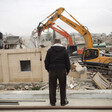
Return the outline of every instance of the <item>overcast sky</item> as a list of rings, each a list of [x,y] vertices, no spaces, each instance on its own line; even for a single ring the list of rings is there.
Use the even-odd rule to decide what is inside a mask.
[[[67,11],[83,25],[88,27],[89,31],[92,33],[103,33],[110,34],[108,33],[112,32],[112,0],[0,0],[0,32],[1,32],[5,34],[6,32],[15,35],[23,36],[24,35],[31,35],[32,30],[38,26],[39,22],[43,20],[54,11],[58,8],[60,7],[64,7]],[[60,20],[58,20],[57,19],[56,24],[63,28],[69,33],[75,31],[75,30],[68,26]],[[63,13],[63,14],[67,15],[64,13]]]

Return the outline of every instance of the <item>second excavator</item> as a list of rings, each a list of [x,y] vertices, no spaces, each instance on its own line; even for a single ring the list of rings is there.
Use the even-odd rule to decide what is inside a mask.
[[[53,26],[56,24],[54,23],[52,23],[50,24],[44,28],[44,30],[47,29],[51,28],[52,29],[58,33],[63,36],[67,39],[68,43],[67,49],[70,55],[72,55],[72,53],[76,51],[76,55],[81,55],[83,53],[83,49],[77,49],[77,47],[76,43],[74,44],[71,37],[65,30],[60,27],[61,26],[55,25],[58,27]],[[40,33],[39,31],[39,37],[41,34],[42,30],[43,31],[42,29]],[[37,30],[37,32],[38,32],[38,31]]]

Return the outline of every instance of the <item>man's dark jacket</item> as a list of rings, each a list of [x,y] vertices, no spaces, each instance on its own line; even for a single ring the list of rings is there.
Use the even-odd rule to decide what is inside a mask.
[[[69,73],[70,67],[70,62],[67,50],[66,49],[64,46],[55,46],[55,45],[51,47],[47,52],[45,60],[45,67],[48,72],[51,70],[59,70],[66,69],[66,72]]]

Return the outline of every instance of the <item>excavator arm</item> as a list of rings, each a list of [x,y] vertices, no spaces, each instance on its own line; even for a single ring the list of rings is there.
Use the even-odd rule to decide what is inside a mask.
[[[44,29],[41,29],[41,32],[38,34],[40,35],[43,30],[51,28],[52,29],[66,38],[69,44],[67,45],[73,45],[73,42],[71,36],[63,29],[57,25],[58,28],[57,28],[53,26],[55,23],[52,23],[47,26],[45,27],[44,25]],[[41,25],[41,27],[42,27],[42,26]],[[38,31],[37,30],[37,32],[38,32]]]
[[[59,18],[60,19],[67,24],[73,28],[80,33],[83,37],[86,43],[86,46],[84,47],[93,48],[93,45],[91,35],[89,31],[82,25],[71,15],[68,13],[75,21],[76,22],[74,22],[67,18],[62,15],[61,16],[62,12],[66,9],[62,8],[60,8],[58,9],[46,18],[50,18],[49,17],[51,18],[49,19],[48,20],[45,24],[42,25],[44,26],[40,26],[40,23],[38,27],[37,26],[38,31],[38,35],[42,30],[44,30],[46,26],[48,26],[53,22],[57,20]]]
[[[86,47],[92,48],[93,46],[91,35],[87,29],[83,26],[81,26],[75,23],[62,15],[60,15],[60,19],[73,28],[79,32],[83,37],[85,41],[87,46]]]
[[[39,37],[41,33],[41,31],[45,30],[47,26],[48,26],[52,23],[58,19],[58,15],[62,15],[60,14],[66,9],[63,8],[59,8],[51,14],[50,15],[41,22],[39,24],[37,28],[38,32],[37,30],[38,34]],[[43,23],[44,20],[46,20],[47,19],[49,20],[44,24]],[[44,25],[40,26],[42,24]],[[48,18],[49,18],[50,19],[48,19]]]
[[[70,35],[64,30],[60,27],[58,25],[57,27],[61,28],[59,29],[57,28],[52,25],[51,26],[52,29],[60,34],[66,38],[69,43],[68,45],[73,45],[72,39]],[[60,31],[60,29],[61,29],[61,30]]]

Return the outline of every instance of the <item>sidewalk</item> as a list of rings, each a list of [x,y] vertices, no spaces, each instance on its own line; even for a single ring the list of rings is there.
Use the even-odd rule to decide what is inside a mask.
[[[112,90],[94,90],[78,91],[71,90],[67,91],[67,97],[69,101],[69,104],[66,106],[112,106]],[[0,101],[3,102],[7,101],[12,102],[14,101],[19,103],[18,104],[17,106],[50,106],[49,101],[49,94],[48,90],[44,90],[42,91],[0,91]],[[53,112],[51,111],[58,112],[74,112],[72,111],[79,112],[112,112],[112,110],[78,110],[80,109],[76,110],[54,110],[50,109],[52,110],[24,110],[24,112],[44,112],[42,111],[49,112]],[[56,106],[60,106],[60,99],[59,92],[57,92],[57,101]],[[20,111],[18,110],[11,110],[11,112],[21,112],[21,109]],[[6,111],[4,109],[4,112],[9,112],[8,110]],[[1,106],[5,106],[2,104],[2,105],[0,105]],[[10,106],[8,105],[4,105],[6,106]]]
[[[23,90],[25,91],[0,91],[0,100],[3,99],[8,99],[6,100],[11,99],[49,99],[49,91],[47,90],[37,90],[29,91],[25,90],[27,91]],[[81,90],[83,91],[79,90],[75,91],[77,90],[67,90],[67,98],[72,99],[90,99],[88,98],[93,99],[91,98],[100,99],[112,99],[112,90]],[[57,93],[57,98],[61,97],[60,96],[60,94],[58,91]]]

